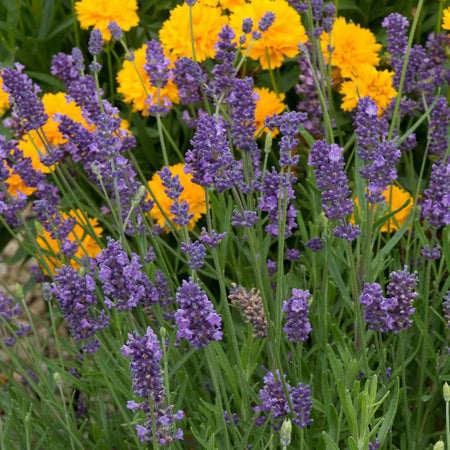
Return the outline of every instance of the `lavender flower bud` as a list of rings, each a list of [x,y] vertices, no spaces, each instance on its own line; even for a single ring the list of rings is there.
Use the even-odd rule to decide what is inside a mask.
[[[98,317],[93,317],[93,310],[97,304],[97,297],[95,291],[95,282],[90,274],[86,273],[82,275],[70,266],[63,266],[62,270],[58,270],[51,285],[51,292],[56,298],[61,308],[64,319],[68,324],[73,338],[77,341],[88,339],[94,336],[96,332],[103,329],[109,325],[109,317],[103,309]]]
[[[243,20],[242,27],[242,32],[245,34],[247,34],[251,32],[253,27],[253,22],[251,18],[247,18]]]
[[[91,55],[95,56],[101,53],[103,44],[103,37],[101,31],[97,28],[96,28],[91,32],[90,37],[88,44],[88,49],[91,54]]]
[[[123,356],[131,356],[130,368],[132,372],[133,389],[136,395],[145,399],[151,396],[152,406],[151,408],[148,400],[138,403],[130,400],[126,406],[133,411],[142,410],[146,415],[145,425],[136,425],[137,433],[142,442],[149,441],[155,441],[162,445],[169,444],[175,440],[183,439],[183,431],[179,429],[175,431],[172,426],[175,420],[181,420],[184,414],[181,410],[174,414],[170,413],[173,405],[165,409],[163,404],[166,397],[163,384],[162,372],[160,363],[163,353],[158,340],[152,329],[148,327],[145,335],[141,338],[137,332],[133,335],[129,334],[127,344],[121,347]],[[155,423],[156,430],[152,428]]]
[[[282,311],[286,312],[286,324],[283,329],[287,335],[287,339],[291,342],[304,342],[308,337],[308,335],[312,329],[311,325],[308,320],[309,305],[308,298],[310,295],[309,291],[305,291],[298,289],[292,289],[292,297],[283,302]]]
[[[206,256],[206,248],[201,242],[197,241],[192,242],[191,239],[189,243],[181,242],[181,249],[183,253],[188,253],[189,255],[190,261],[188,261],[188,266],[193,270],[197,270],[204,266],[204,260]]]
[[[273,23],[275,19],[275,14],[272,12],[268,11],[263,15],[258,24],[258,28],[260,32],[264,32],[268,30]]]
[[[175,319],[178,326],[177,333],[177,339],[185,338],[197,350],[214,340],[221,340],[223,334],[220,329],[222,321],[220,317],[215,311],[213,305],[209,300],[205,292],[190,278],[189,281],[183,280],[182,286],[178,288],[176,296],[177,301],[180,307],[175,314]]]
[[[110,21],[108,25],[108,29],[110,32],[113,39],[117,41],[121,40],[123,36],[123,34],[122,30],[119,26],[115,21]]]
[[[364,318],[369,324],[369,328],[381,332],[391,331],[396,334],[403,329],[410,328],[412,321],[410,317],[416,309],[412,308],[413,299],[419,295],[414,291],[417,282],[417,278],[416,274],[409,274],[406,269],[390,273],[391,281],[386,290],[387,298],[384,297],[381,287],[378,283],[365,283],[363,291],[360,297],[360,303],[366,305],[364,313]]]
[[[146,62],[144,65],[144,69],[149,77],[150,78],[150,82],[154,87],[163,88],[166,86],[169,79],[169,71],[168,67],[170,64],[170,60],[165,57],[163,49],[160,43],[153,39],[147,43],[146,54]]]
[[[15,69],[9,68],[4,68],[0,73],[3,80],[3,88],[4,92],[9,93],[14,100],[18,114],[23,123],[25,130],[29,131],[37,129],[45,124],[48,120],[48,116],[45,112],[44,105],[37,95],[40,91],[39,87],[33,83],[31,79],[21,71],[26,67],[16,62]]]
[[[322,240],[320,238],[316,237],[311,239],[304,245],[309,248],[314,252],[316,252],[323,248],[324,245]]]

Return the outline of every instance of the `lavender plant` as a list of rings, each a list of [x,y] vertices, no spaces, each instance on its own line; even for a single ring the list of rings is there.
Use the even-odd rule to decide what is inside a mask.
[[[56,48],[49,75],[37,74],[11,58],[0,65],[0,112],[6,102],[0,148],[0,241],[14,239],[19,249],[6,265],[31,262],[30,279],[15,286],[5,280],[0,291],[1,349],[0,448],[251,448],[352,449],[429,448],[441,439],[450,442],[448,397],[444,383],[449,377],[450,211],[448,137],[448,60],[450,9],[435,10],[420,0],[412,21],[397,12],[385,16],[377,34],[343,18],[343,6],[314,0],[187,1],[164,12],[164,24],[149,21],[150,7],[132,2],[106,2],[103,9],[90,0],[80,0],[73,4],[74,48]],[[33,291],[43,303],[38,315],[28,299]],[[54,88],[44,94],[36,81],[51,81]],[[437,24],[433,34],[422,34],[430,22]],[[91,34],[80,33],[76,21]]]

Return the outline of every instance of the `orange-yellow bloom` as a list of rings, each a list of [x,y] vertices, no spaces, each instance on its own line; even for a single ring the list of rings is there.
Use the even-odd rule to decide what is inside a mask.
[[[0,78],[0,116],[2,115],[5,110],[9,107],[9,94],[3,91],[3,81],[1,75]]]
[[[246,0],[220,0],[219,2],[222,9],[228,9],[229,11],[233,11],[236,7],[244,5],[246,2]]]
[[[85,256],[94,258],[102,250],[96,239],[91,234],[93,231],[99,240],[103,232],[102,228],[98,225],[98,220],[94,218],[85,217],[79,209],[68,213],[61,212],[61,216],[65,220],[71,217],[76,219],[76,224],[74,228],[67,238],[71,242],[78,242],[78,249],[74,256],[67,262],[75,269],[79,269],[80,265],[77,260]],[[61,243],[51,237],[50,233],[43,229],[36,238],[36,242],[43,251],[43,257],[53,274],[57,268],[62,268],[62,264],[67,264],[66,257],[62,256],[60,252],[60,247]],[[45,267],[44,261],[40,260],[41,256],[37,255],[41,265]]]
[[[186,201],[189,205],[189,214],[195,214],[187,226],[188,230],[193,229],[196,223],[206,212],[205,190],[201,186],[192,182],[192,175],[184,173],[184,164],[180,163],[169,167],[173,178],[177,174],[180,182],[184,189],[179,199],[180,203]],[[149,182],[149,187],[160,207],[160,209],[156,203],[150,212],[151,217],[156,221],[159,226],[164,227],[167,232],[169,229],[166,225],[166,219],[161,211],[162,210],[171,221],[175,216],[170,211],[170,207],[174,201],[167,196],[160,177],[156,172]],[[175,227],[179,228],[178,224],[174,224]],[[148,197],[151,198],[150,193]]]
[[[413,197],[406,191],[400,187],[395,185],[392,185],[382,192],[385,198],[385,205],[390,204],[390,208],[384,213],[387,215],[400,209],[409,199],[409,203],[385,222],[380,229],[381,232],[392,232],[398,230],[407,220],[413,208]],[[355,207],[359,208],[358,198],[355,198]],[[352,214],[350,221],[354,224],[354,218]]]
[[[264,125],[264,121],[267,116],[271,116],[274,114],[281,114],[285,110],[286,106],[283,102],[285,95],[281,93],[277,95],[275,91],[271,91],[267,88],[255,88],[254,90],[257,94],[260,100],[256,100],[255,120],[257,128],[256,135],[264,128],[264,132],[268,134],[269,130]],[[275,129],[271,133],[274,137],[279,132]]]
[[[157,104],[157,89],[151,85],[149,76],[144,69],[144,64],[146,64],[146,43],[142,47],[134,52],[134,61],[125,60],[122,68],[117,75],[118,86],[117,91],[123,95],[123,101],[132,105],[132,111],[141,111],[144,116],[148,116],[146,101],[149,95],[153,95],[153,104]],[[171,103],[179,103],[178,92],[175,84],[170,79],[165,88],[160,90],[161,104],[166,96]]]
[[[48,120],[42,127],[42,131],[47,141],[52,147],[67,142],[58,129],[58,122],[54,121],[53,117],[56,113],[60,113],[69,117],[88,128],[87,122],[82,116],[81,108],[74,102],[68,102],[66,98],[66,94],[60,92],[56,94],[47,93],[42,98],[45,111],[48,116]],[[39,170],[43,173],[49,173],[51,169],[40,162],[40,153],[46,154],[46,148],[36,130],[32,130],[19,142],[18,147],[23,153],[24,157],[30,157],[33,168],[37,171]],[[6,181],[9,185],[8,192],[12,195],[16,196],[18,190],[29,196],[36,189],[25,186],[19,175],[11,173],[11,177]]]
[[[223,16],[220,8],[208,6],[205,1],[199,1],[191,7],[196,59],[201,62],[208,58],[212,58],[216,52],[214,46],[218,39],[218,35],[222,28],[227,22],[227,18]],[[188,3],[184,3],[171,10],[169,19],[164,22],[162,27],[159,32],[160,41],[169,58],[173,59],[177,59],[185,56],[193,59],[190,19],[190,13]]]
[[[450,7],[449,7],[443,11],[443,19],[442,28],[445,30],[450,30]]]
[[[344,78],[358,74],[362,65],[377,65],[379,61],[378,53],[382,46],[376,42],[376,38],[369,29],[361,28],[359,24],[349,23],[342,16],[335,19],[331,33],[331,46],[333,50],[331,56],[331,60],[332,66],[339,68]],[[329,58],[330,35],[324,32],[321,36],[321,50],[327,62]]]
[[[120,28],[124,31],[128,31],[139,23],[139,18],[136,12],[138,6],[136,0],[82,0],[75,3],[75,8],[81,28],[86,29],[90,27],[98,28],[101,32],[103,37],[107,41],[111,39],[111,34],[107,27],[111,21],[115,21]]]
[[[258,23],[265,13],[269,11],[275,13],[275,19],[273,23],[267,31],[262,32],[262,38],[258,40],[254,41],[248,53],[248,57],[259,61],[263,69],[268,69],[270,64],[271,69],[280,67],[283,61],[286,56],[292,58],[298,54],[298,42],[307,42],[307,37],[299,15],[285,0],[253,0],[232,10],[230,17],[230,25],[238,38],[242,33],[242,24],[244,19],[251,18],[253,22],[253,31],[258,30]],[[249,36],[246,42],[242,47],[246,50],[251,40]]]
[[[387,70],[379,71],[374,67],[366,64],[360,68],[358,76],[353,76],[348,80],[343,82],[340,89],[340,93],[344,95],[342,106],[343,111],[350,111],[356,108],[359,98],[363,98],[369,96],[375,101],[379,109],[379,115],[383,110],[387,108],[393,97],[397,96],[397,92],[392,85],[392,80],[394,73]]]

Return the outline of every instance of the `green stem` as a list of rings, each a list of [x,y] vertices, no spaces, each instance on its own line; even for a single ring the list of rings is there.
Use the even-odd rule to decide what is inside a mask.
[[[221,423],[224,431],[226,448],[230,450],[230,443],[228,435],[228,430],[227,425],[224,414],[224,410],[222,402],[222,395],[218,379],[218,373],[220,369],[216,356],[216,354],[213,348],[213,343],[206,345],[205,352],[209,368],[211,375],[212,382],[214,389],[217,407],[216,413],[218,424]]]
[[[396,99],[396,103],[394,111],[392,117],[391,125],[389,133],[387,140],[391,140],[392,138],[399,113],[399,109],[401,100],[405,77],[408,61],[414,37],[415,31],[416,30],[423,6],[424,0],[419,0],[410,33],[407,47],[402,69],[400,82]]]

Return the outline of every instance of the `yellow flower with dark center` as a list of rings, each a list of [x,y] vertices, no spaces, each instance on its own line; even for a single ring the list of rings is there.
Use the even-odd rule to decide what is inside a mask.
[[[180,163],[169,167],[172,177],[178,175],[180,183],[184,189],[179,198],[181,204],[185,200],[189,205],[189,214],[195,214],[187,226],[189,230],[193,229],[196,223],[206,212],[206,203],[204,188],[192,181],[192,175],[184,173],[184,164]],[[162,210],[171,221],[175,217],[170,211],[170,207],[174,201],[167,196],[159,174],[156,172],[149,182],[149,188],[155,197],[160,207],[155,203],[150,212],[151,217],[162,227],[167,231],[170,231],[166,224],[166,220]],[[173,225],[179,229],[178,225],[174,223]],[[152,198],[149,193],[148,198]]]
[[[258,134],[263,128],[265,133],[269,133],[269,129],[264,126],[264,121],[267,116],[271,116],[274,114],[281,114],[285,110],[286,106],[283,102],[286,96],[282,93],[277,95],[277,93],[266,88],[254,88],[254,90],[257,94],[260,100],[256,100],[255,120],[257,128],[256,134]],[[273,137],[277,135],[278,132],[275,128],[271,133]]]
[[[275,19],[273,23],[267,31],[262,32],[262,38],[258,40],[254,41],[248,53],[248,57],[259,61],[263,69],[269,69],[269,64],[272,69],[280,67],[285,57],[293,58],[299,53],[298,46],[300,42],[304,43],[308,40],[299,15],[285,0],[253,0],[233,9],[230,15],[229,24],[233,28],[237,40],[242,33],[242,24],[244,19],[251,18],[253,22],[253,27],[252,31],[258,30],[258,24],[265,13],[270,12],[275,13]],[[245,52],[251,41],[250,34],[243,46]]]
[[[450,30],[450,7],[449,7],[443,11],[443,19],[442,28],[445,30]]]
[[[76,258],[80,259],[84,256],[95,258],[102,249],[95,238],[91,234],[92,230],[99,240],[102,236],[103,230],[99,225],[97,219],[83,216],[80,210],[66,212],[60,212],[64,221],[71,217],[75,218],[77,222],[72,231],[67,238],[70,242],[78,242],[78,249],[75,254],[68,262],[74,269],[79,269],[80,265]],[[67,260],[60,253],[60,243],[56,240],[52,238],[50,233],[43,229],[36,238],[36,242],[43,251],[43,257],[53,274],[57,268],[62,268],[62,264],[67,264]],[[41,256],[37,255],[38,261],[46,272],[44,261],[41,260]]]
[[[199,63],[208,58],[213,58],[216,52],[214,46],[218,39],[218,35],[222,28],[227,22],[227,18],[223,16],[220,8],[208,6],[205,2],[200,1],[192,6],[192,19],[196,58]],[[193,59],[189,6],[185,2],[171,10],[169,19],[164,22],[162,27],[159,32],[160,41],[169,58],[177,59],[185,56]]]
[[[132,27],[137,26],[139,22],[139,18],[136,12],[138,6],[136,0],[82,0],[75,3],[75,9],[82,29],[88,29],[89,27],[98,28],[101,32],[104,40],[111,40],[111,34],[107,27],[111,21],[115,21],[120,28],[124,31],[129,31]]]
[[[148,106],[146,102],[149,95],[153,96],[152,100],[155,105],[157,102],[157,88],[151,85],[149,76],[144,69],[146,62],[146,43],[139,49],[134,52],[134,61],[125,60],[122,68],[118,73],[116,78],[118,85],[117,92],[123,95],[123,102],[131,104],[133,111],[141,111],[144,116],[150,115],[147,110]],[[170,102],[175,103],[179,102],[177,87],[170,79],[165,88],[160,90],[160,103],[163,104],[164,97],[167,97]]]
[[[386,211],[386,215],[398,210],[409,200],[409,203],[385,222],[380,229],[381,232],[392,232],[398,230],[407,220],[413,208],[413,198],[407,191],[396,185],[392,185],[382,192],[385,198],[385,203],[380,204],[385,206],[390,203],[390,209]],[[358,198],[355,198],[355,207],[359,209],[359,205]],[[355,224],[354,218],[353,214],[349,222]]]
[[[331,56],[331,65],[340,69],[342,77],[346,78],[358,74],[361,65],[377,65],[379,61],[378,53],[382,48],[381,44],[378,44],[374,35],[369,29],[361,28],[359,24],[349,23],[342,16],[335,19],[331,33],[331,46],[333,50]],[[324,32],[321,36],[321,49],[326,61],[328,62],[329,56],[330,35]]]
[[[384,111],[392,100],[398,94],[392,85],[392,80],[394,73],[387,70],[379,71],[375,67],[366,64],[361,67],[358,76],[353,76],[348,80],[343,82],[340,88],[340,93],[344,96],[341,108],[345,111],[350,111],[357,107],[359,98],[363,98],[369,96],[375,101],[379,109],[379,115]]]
[[[9,101],[9,94],[3,91],[3,81],[1,75],[0,78],[0,117],[6,109],[10,106]]]

